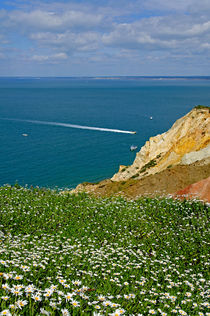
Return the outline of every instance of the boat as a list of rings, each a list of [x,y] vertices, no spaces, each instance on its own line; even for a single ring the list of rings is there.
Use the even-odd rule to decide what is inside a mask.
[[[150,120],[154,119],[152,118],[154,117],[150,116]]]
[[[29,134],[23,133],[22,136],[27,137],[28,135]]]
[[[130,150],[130,151],[134,151],[139,147],[132,145],[131,145]]]

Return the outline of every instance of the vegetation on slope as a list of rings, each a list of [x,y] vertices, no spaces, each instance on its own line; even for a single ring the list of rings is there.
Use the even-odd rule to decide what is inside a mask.
[[[209,109],[209,113],[210,111],[210,106],[202,105],[198,105],[193,108],[200,110],[203,109]]]
[[[17,186],[13,187],[5,186],[0,189],[0,216],[1,220],[0,235],[0,279],[1,315],[140,315],[207,315],[208,305],[207,301],[208,293],[207,269],[208,265],[207,232],[208,206],[195,201],[184,202],[168,199],[158,199],[142,198],[136,201],[128,201],[122,198],[94,198],[84,194],[77,195],[63,194],[54,191],[42,189],[29,189]]]

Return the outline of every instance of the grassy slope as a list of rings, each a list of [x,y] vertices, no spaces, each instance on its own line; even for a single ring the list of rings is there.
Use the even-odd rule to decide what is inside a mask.
[[[141,315],[158,314],[201,315],[206,312],[208,252],[207,245],[208,237],[207,232],[208,206],[197,202],[183,202],[166,199],[154,199],[144,198],[132,202],[121,198],[93,198],[84,194],[78,195],[60,194],[54,191],[7,186],[0,188],[0,216],[1,220],[0,245],[0,281],[4,286],[0,290],[1,310],[9,310],[17,315],[40,315],[41,308],[53,315],[68,315],[66,309],[74,315],[92,315],[99,307],[102,315],[117,315],[119,308],[127,315]],[[27,294],[29,284],[34,285],[33,294]],[[22,295],[17,295],[14,291],[15,287]],[[17,306],[14,313],[11,305]],[[72,298],[68,299],[67,293],[71,294]],[[75,280],[80,281],[76,285]]]

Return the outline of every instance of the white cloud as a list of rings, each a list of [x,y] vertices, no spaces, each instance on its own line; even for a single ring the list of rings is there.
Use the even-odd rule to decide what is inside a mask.
[[[128,49],[151,49],[156,50],[167,49],[171,50],[173,49],[184,50],[188,49],[196,51],[201,47],[203,42],[210,42],[210,21],[199,21],[189,17],[174,15],[176,16],[164,17],[155,17],[145,18],[135,22],[127,23],[115,24],[112,32],[103,35],[103,43],[106,45]]]
[[[11,13],[8,13],[8,21],[11,26],[18,25],[20,29],[29,31],[30,30],[55,31],[65,30],[68,28],[88,29],[96,27],[102,22],[102,16],[98,14],[93,14],[80,11],[70,11],[59,13],[51,11],[34,10],[30,12],[12,11]]]
[[[202,44],[202,48],[210,49],[210,42],[208,43],[204,43]]]
[[[68,1],[62,2],[23,0],[21,7],[17,5],[22,1],[16,2],[16,10],[0,10],[0,38],[1,54],[29,62],[38,63],[42,65],[52,63],[68,64],[71,55],[71,64],[79,65],[81,61],[85,64],[92,63],[116,65],[120,63],[124,66],[126,63],[132,66],[132,63],[143,63],[143,61],[162,62],[166,59],[171,62],[179,60],[184,66],[186,58],[194,61],[203,59],[205,64],[210,54],[210,0],[201,0],[198,5],[197,0],[178,0],[174,1],[164,0],[135,0],[131,1],[121,0],[102,0],[96,5],[97,1],[88,1],[82,0],[78,2]]]
[[[63,60],[68,58],[67,54],[65,53],[61,53],[63,52],[55,54],[52,56],[56,59],[58,59]]]
[[[195,35],[200,35],[206,32],[210,31],[210,19],[209,21],[202,23],[191,26],[191,28],[184,32],[185,34],[190,36],[190,35],[194,36]]]
[[[174,1],[168,0],[147,0],[146,2],[145,0],[143,5],[145,9],[159,11],[173,11],[182,12],[188,9],[192,2],[192,0],[178,0]]]
[[[57,62],[68,59],[68,57],[66,53],[60,52],[61,53],[57,53],[52,55],[34,55],[30,58],[32,61],[41,62],[41,63],[44,62]]]
[[[30,37],[32,40],[36,40],[40,45],[45,46],[57,48],[58,47],[63,49],[64,50],[72,52],[77,51],[84,51],[95,50],[97,49],[100,36],[98,33],[94,32],[87,32],[75,33],[67,31],[68,32],[60,33],[52,33],[48,32],[36,33],[31,34]]]
[[[42,62],[49,60],[49,56],[43,55],[33,55],[31,58],[31,60],[35,61]]]

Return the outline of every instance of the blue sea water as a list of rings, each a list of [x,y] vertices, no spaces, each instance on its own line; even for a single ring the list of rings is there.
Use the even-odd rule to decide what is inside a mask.
[[[158,80],[158,78],[128,78],[96,80],[89,78],[0,78],[0,185],[18,183],[22,185],[29,185],[54,188],[71,188],[84,181],[95,182],[110,177],[116,172],[121,164],[126,165],[131,164],[135,157],[135,153],[129,150],[131,145],[136,145],[139,149],[150,137],[168,130],[176,120],[187,113],[197,104],[210,105],[210,80],[198,79],[170,79]],[[36,124],[22,120],[30,120],[56,122],[123,130],[137,131],[136,135],[119,133],[69,128],[60,126]],[[23,134],[29,134],[25,138]]]

